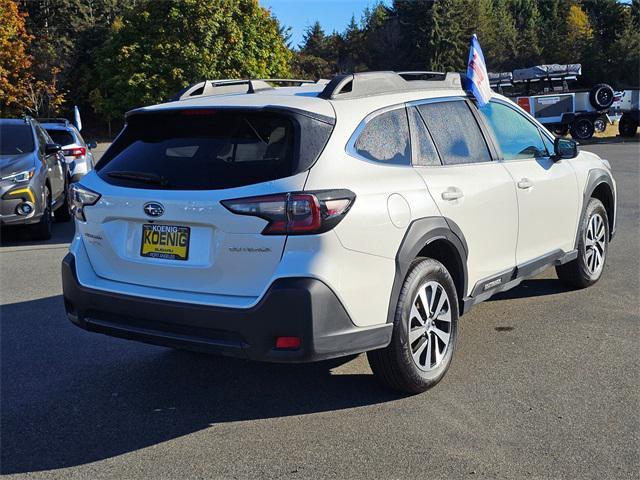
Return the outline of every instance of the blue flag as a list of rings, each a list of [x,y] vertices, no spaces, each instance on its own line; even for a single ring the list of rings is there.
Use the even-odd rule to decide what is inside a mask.
[[[467,68],[467,75],[469,82],[469,88],[477,100],[480,107],[486,105],[489,101],[492,95],[486,65],[482,51],[476,35],[474,34],[471,39],[469,56]]]

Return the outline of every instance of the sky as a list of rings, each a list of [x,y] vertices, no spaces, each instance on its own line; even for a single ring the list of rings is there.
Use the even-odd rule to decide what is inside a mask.
[[[302,41],[303,34],[307,26],[312,25],[316,20],[320,22],[327,35],[335,30],[342,32],[349,23],[353,14],[359,23],[363,11],[367,6],[371,7],[378,3],[376,0],[260,0],[260,4],[266,8],[270,8],[275,17],[277,17],[281,24],[292,28],[292,46],[297,47]]]

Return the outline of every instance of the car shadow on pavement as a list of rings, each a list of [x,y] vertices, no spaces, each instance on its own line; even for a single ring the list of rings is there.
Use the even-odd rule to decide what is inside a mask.
[[[74,237],[75,227],[73,221],[63,222],[54,222],[52,226],[52,235],[51,239],[43,241],[32,240],[28,228],[23,226],[3,228],[0,233],[0,247],[17,247],[32,246],[66,244],[70,243]]]
[[[344,409],[401,399],[403,395],[378,387],[371,374],[353,374],[334,371],[351,358],[304,365],[266,364],[171,350],[89,333],[75,327],[64,317],[62,297],[58,296],[1,306],[1,377],[2,393],[0,400],[2,441],[1,474],[21,473],[75,466],[112,457],[153,445],[226,422],[272,418]]]
[[[536,278],[524,280],[524,281],[516,287],[504,292],[498,293],[491,297],[488,301],[496,301],[525,298],[551,295],[563,293],[575,290],[575,289],[564,284],[559,279]]]

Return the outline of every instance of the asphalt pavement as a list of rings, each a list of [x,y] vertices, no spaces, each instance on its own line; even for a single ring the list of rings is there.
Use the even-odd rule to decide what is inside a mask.
[[[611,162],[619,189],[618,233],[610,248],[604,277],[593,288],[577,291],[561,286],[552,268],[520,286],[478,306],[462,318],[458,347],[451,369],[440,384],[425,394],[407,397],[381,388],[374,380],[364,355],[310,365],[275,365],[206,356],[130,342],[79,330],[65,318],[61,293],[60,262],[73,235],[72,223],[55,225],[53,240],[43,243],[27,242],[18,235],[4,235],[0,246],[1,292],[0,345],[1,473],[16,478],[389,478],[434,479],[463,478],[530,478],[603,479],[638,478],[640,471],[640,337],[639,142],[585,146]]]

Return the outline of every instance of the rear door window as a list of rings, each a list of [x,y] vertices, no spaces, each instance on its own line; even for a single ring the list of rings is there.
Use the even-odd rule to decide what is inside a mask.
[[[409,130],[405,108],[398,108],[380,114],[369,120],[355,143],[355,149],[357,154],[368,160],[390,164],[409,165],[411,161]]]
[[[414,166],[438,166],[442,164],[438,154],[430,134],[427,129],[416,107],[410,107],[408,112],[411,131],[412,145],[412,162]]]
[[[100,161],[97,168],[101,178],[110,183],[129,187],[179,189],[183,190],[224,189],[268,181],[289,176],[296,173],[296,130],[293,121],[282,114],[260,112],[240,112],[228,110],[204,111],[191,110],[156,114],[139,114],[130,118],[125,129]]]
[[[432,136],[443,163],[449,165],[492,161],[487,145],[480,129],[469,107],[464,100],[422,104],[417,107]]]

